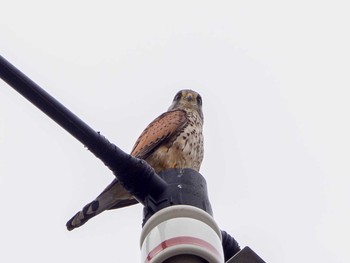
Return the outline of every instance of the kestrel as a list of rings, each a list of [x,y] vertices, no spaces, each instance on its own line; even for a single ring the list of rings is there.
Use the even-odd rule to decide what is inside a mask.
[[[150,123],[142,133],[136,142],[131,152],[132,156],[145,160],[148,164],[154,168],[156,173],[172,168],[190,168],[199,171],[203,157],[203,140],[202,127],[203,123],[202,102],[201,96],[197,92],[190,90],[181,90],[176,94],[171,105],[167,111]],[[87,205],[71,219],[66,224],[68,230],[72,230],[86,223],[89,219],[106,210],[114,209],[136,204],[137,200],[122,186],[118,179],[114,179],[110,185],[93,201]]]

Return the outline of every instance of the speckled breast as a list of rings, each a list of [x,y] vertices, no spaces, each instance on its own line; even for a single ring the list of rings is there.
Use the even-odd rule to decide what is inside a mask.
[[[149,156],[146,160],[155,170],[157,172],[168,169],[173,168],[190,168],[199,171],[201,164],[203,159],[204,151],[203,145],[202,120],[197,112],[187,111],[187,115],[188,121],[187,125],[182,128],[175,137],[175,139],[160,147]]]

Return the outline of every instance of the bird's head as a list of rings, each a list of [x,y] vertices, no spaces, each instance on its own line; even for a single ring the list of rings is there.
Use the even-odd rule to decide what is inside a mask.
[[[200,95],[196,92],[192,90],[180,90],[175,96],[173,102],[169,108],[169,110],[180,109],[187,109],[196,110],[199,114],[203,121],[202,104],[202,99]]]

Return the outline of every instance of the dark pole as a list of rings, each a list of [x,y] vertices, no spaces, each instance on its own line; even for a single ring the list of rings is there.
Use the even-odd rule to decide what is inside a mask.
[[[145,161],[135,158],[124,152],[115,145],[111,143],[99,133],[95,131],[89,126],[54,98],[1,56],[0,57],[0,77],[8,84],[47,115],[83,144],[112,171],[129,191],[143,204],[146,196],[149,194],[155,197],[165,189],[166,184]]]

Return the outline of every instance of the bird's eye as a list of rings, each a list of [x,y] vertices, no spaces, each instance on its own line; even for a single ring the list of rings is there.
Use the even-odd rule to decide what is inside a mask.
[[[175,101],[181,100],[180,99],[182,95],[181,91],[180,93],[179,91],[174,98],[174,102]]]
[[[197,96],[197,101],[198,105],[200,105],[201,107],[202,103],[202,99],[200,95]]]

